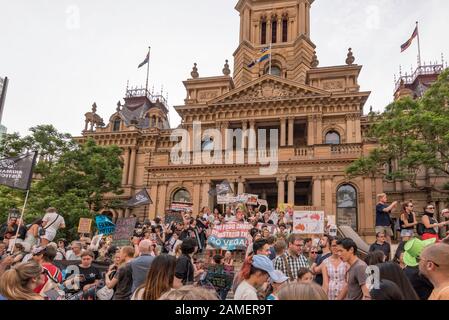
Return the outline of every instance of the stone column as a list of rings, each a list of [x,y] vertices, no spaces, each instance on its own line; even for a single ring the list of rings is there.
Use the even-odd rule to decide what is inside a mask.
[[[200,199],[201,185],[201,181],[194,181],[193,184],[194,188],[193,189],[193,209],[192,207],[193,212],[191,212],[195,215],[197,215],[199,213],[200,207]]]
[[[267,22],[266,33],[267,31],[266,36],[266,40],[267,44],[271,43],[272,41],[272,34],[271,30],[272,28],[271,23],[272,23],[271,19],[267,19],[266,24]]]
[[[210,180],[203,180],[202,183],[202,193],[201,206],[200,211],[202,208],[203,207],[209,207],[209,202],[210,196],[208,192],[209,192],[210,188]]]
[[[289,176],[288,179],[288,203],[294,205],[295,199],[295,188],[296,176]]]
[[[346,143],[353,143],[353,118],[352,114],[347,114],[346,117]]]
[[[239,179],[238,180],[238,185],[237,192],[238,194],[242,194],[245,193],[245,179],[241,178]]]
[[[156,209],[158,198],[158,183],[156,182],[151,182],[150,185],[151,190],[150,191],[150,197],[153,203],[149,205],[149,219],[154,219],[156,216]]]
[[[285,177],[279,177],[277,178],[278,188],[278,205],[285,202]]]
[[[286,118],[281,118],[280,121],[280,146],[283,147],[286,145]]]
[[[249,37],[250,31],[250,24],[251,26],[250,13],[249,8],[245,8],[244,13],[244,27],[243,40],[246,40],[250,41],[250,35]]]
[[[322,206],[322,200],[321,181],[322,176],[315,176],[313,182],[313,206],[320,207]]]
[[[122,185],[127,185],[128,181],[129,162],[129,150],[128,148],[124,148],[124,154],[123,152],[124,162],[124,166],[122,174]]]
[[[294,142],[294,123],[295,119],[294,117],[290,117],[289,119],[288,117],[288,146],[293,146]]]
[[[282,43],[282,17],[278,17],[277,26],[278,24],[277,31],[277,43]]]
[[[165,215],[166,203],[167,191],[167,187],[168,183],[166,182],[161,182],[158,189],[159,199],[157,206],[157,210],[156,214],[159,215],[163,216]]]
[[[130,165],[129,163],[130,170],[129,168],[128,183],[129,185],[133,185],[134,183],[135,170],[136,162],[136,157],[137,151],[136,147],[132,147],[131,150]]]
[[[354,124],[355,128],[355,143],[362,143],[361,123],[361,118],[360,114],[356,114],[355,116],[355,120]]]
[[[305,1],[302,1],[299,5],[299,15],[298,19],[299,25],[299,34],[306,34],[306,6]]]
[[[322,126],[323,118],[322,120],[322,115],[317,115],[316,118],[316,144],[323,144],[323,139]]]
[[[364,203],[363,212],[359,215],[361,218],[359,224],[359,229],[365,230],[370,229],[374,232],[375,226],[375,206],[377,202],[377,199],[373,199],[375,195],[373,197],[372,178],[363,178],[364,193]]]
[[[333,200],[332,198],[333,194],[332,185],[332,176],[327,176],[323,178],[325,178],[325,183],[324,181],[325,187],[324,191],[325,193],[325,212],[333,213],[335,211],[332,205]]]
[[[314,145],[314,139],[315,141],[314,132],[314,117],[312,116],[308,116],[307,131],[307,136],[308,146],[310,146]]]

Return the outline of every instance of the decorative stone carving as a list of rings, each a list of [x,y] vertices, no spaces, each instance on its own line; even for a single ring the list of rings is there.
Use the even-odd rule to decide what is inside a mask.
[[[231,71],[229,67],[228,60],[225,61],[224,69],[222,70],[224,75],[227,76],[229,76],[231,73]]]
[[[194,66],[191,73],[192,78],[195,79],[199,78],[198,68],[197,67],[197,63],[194,63]]]
[[[259,100],[273,100],[287,98],[291,98],[301,96],[301,94],[282,88],[280,84],[270,83],[272,82],[265,82],[267,83],[262,83],[252,90],[246,93],[235,99],[231,101],[240,102]]]
[[[211,100],[219,96],[219,91],[215,90],[209,90],[205,91],[200,91],[198,94],[198,101],[201,102],[206,102]]]
[[[352,48],[349,48],[348,51],[346,62],[347,65],[351,65],[355,62],[355,58],[352,52]]]
[[[319,62],[318,58],[316,54],[316,51],[314,51],[314,54],[312,58],[311,67],[313,68],[317,68],[319,66]]]
[[[344,81],[342,80],[326,80],[328,81],[323,81],[323,89],[331,91],[332,90],[340,90],[344,89]]]
[[[89,112],[85,114],[85,127],[84,131],[87,131],[90,123],[90,131],[94,131],[94,127],[104,127],[104,125],[105,125],[103,120],[97,113],[96,115],[97,107],[96,103],[95,102],[92,106],[92,112]]]

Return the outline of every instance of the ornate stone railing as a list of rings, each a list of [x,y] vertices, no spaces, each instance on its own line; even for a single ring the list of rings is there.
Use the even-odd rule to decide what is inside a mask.
[[[361,155],[362,151],[362,146],[359,144],[344,144],[340,145],[332,145],[331,148],[331,152],[332,156],[345,155]]]

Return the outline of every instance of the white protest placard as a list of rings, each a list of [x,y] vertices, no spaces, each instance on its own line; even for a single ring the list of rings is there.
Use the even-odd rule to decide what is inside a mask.
[[[324,211],[294,211],[293,218],[293,232],[299,234],[324,234]]]

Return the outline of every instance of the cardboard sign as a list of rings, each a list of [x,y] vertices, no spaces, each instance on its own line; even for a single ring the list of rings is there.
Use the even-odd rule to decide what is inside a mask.
[[[293,233],[302,234],[324,234],[324,211],[294,211],[293,220]]]
[[[245,250],[252,241],[249,231],[252,227],[252,225],[248,223],[225,223],[227,224],[216,225],[212,230],[211,234],[208,239],[208,244],[214,248],[224,250],[230,251],[235,250]]]
[[[232,194],[225,194],[223,195],[217,195],[217,204],[230,204],[237,203],[238,201],[238,197],[237,197]]]
[[[173,212],[167,212],[165,216],[165,224],[167,224],[167,225],[172,223],[181,223],[185,221],[181,212],[171,211]]]
[[[92,219],[86,218],[80,218],[78,228],[78,233],[84,234],[88,234],[91,233]]]
[[[133,236],[134,231],[137,218],[133,217],[134,218],[119,218],[117,221],[115,231],[113,235],[113,240],[112,244],[118,246],[126,246],[131,244],[130,238]]]
[[[207,268],[207,274],[205,280],[211,284],[212,284],[214,288],[218,291],[219,290],[225,289],[229,290],[232,286],[233,281],[235,273],[234,272],[234,268],[230,266],[218,265],[209,265]]]
[[[95,217],[97,228],[99,233],[105,235],[110,235],[114,233],[115,231],[115,224],[113,224],[109,217],[102,215]]]
[[[270,231],[270,235],[274,235],[275,234],[277,230],[277,226],[272,224],[258,223],[256,227],[257,229],[261,230],[266,227]]]

